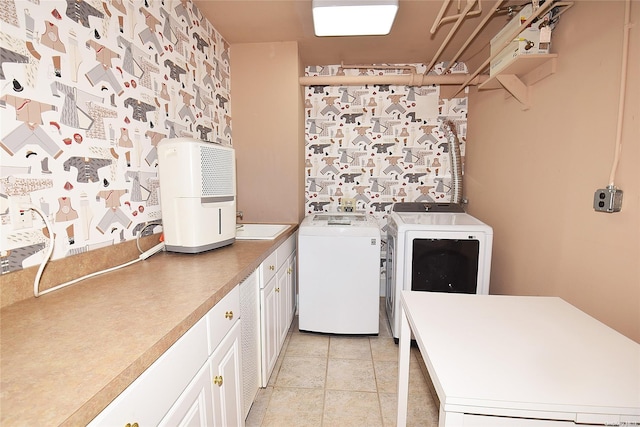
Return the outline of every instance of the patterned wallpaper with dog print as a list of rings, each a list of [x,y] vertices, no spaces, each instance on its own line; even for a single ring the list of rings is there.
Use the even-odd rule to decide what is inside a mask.
[[[354,200],[356,209],[375,215],[383,228],[386,223],[386,215],[394,202],[449,202],[451,197],[451,175],[449,145],[441,125],[448,119],[455,124],[463,159],[465,145],[467,117],[467,98],[465,94],[458,98],[448,99],[441,98],[439,85],[416,87],[389,85],[368,85],[364,86],[310,86],[305,88],[306,150],[306,202],[307,214],[324,211],[335,212],[344,198]],[[306,67],[306,76],[372,75],[406,73],[407,66],[399,66],[398,70],[362,69],[344,69],[339,66],[324,67]],[[467,74],[466,66],[460,62],[449,72]],[[447,64],[440,63],[429,73],[442,74]],[[422,64],[408,64],[418,73],[424,73],[426,66]]]
[[[0,5],[0,168],[1,256],[2,274],[40,263],[50,238],[56,239],[53,260],[153,233],[153,223],[161,219],[158,192],[156,145],[163,137],[186,136],[231,146],[228,45],[190,0],[1,0]],[[45,213],[52,224],[53,236],[49,235],[37,213],[28,212],[24,222],[18,208],[28,201]]]

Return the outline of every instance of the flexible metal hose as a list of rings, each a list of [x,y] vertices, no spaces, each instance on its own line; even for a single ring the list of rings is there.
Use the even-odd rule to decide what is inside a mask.
[[[460,145],[456,130],[455,124],[450,120],[445,120],[442,126],[448,142],[449,144],[449,149],[452,179],[451,194],[451,203],[462,204],[462,163],[460,149]]]

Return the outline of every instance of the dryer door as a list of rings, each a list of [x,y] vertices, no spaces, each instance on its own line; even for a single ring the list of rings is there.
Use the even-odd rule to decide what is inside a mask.
[[[411,289],[415,291],[425,291],[459,293],[467,293],[472,294],[477,293],[478,266],[480,243],[477,239],[454,239],[414,238],[412,242],[411,273]]]

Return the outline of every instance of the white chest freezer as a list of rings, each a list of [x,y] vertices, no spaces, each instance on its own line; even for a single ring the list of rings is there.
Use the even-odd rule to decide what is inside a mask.
[[[307,216],[301,223],[298,234],[299,286],[299,330],[335,334],[374,335],[379,333],[380,233],[379,225],[373,216],[359,213],[319,213]]]

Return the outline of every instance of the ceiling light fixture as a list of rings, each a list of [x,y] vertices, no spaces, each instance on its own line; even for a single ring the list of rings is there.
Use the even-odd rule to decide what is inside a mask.
[[[315,36],[351,36],[374,35],[384,35],[389,34],[398,8],[398,0],[313,0],[312,5]]]

